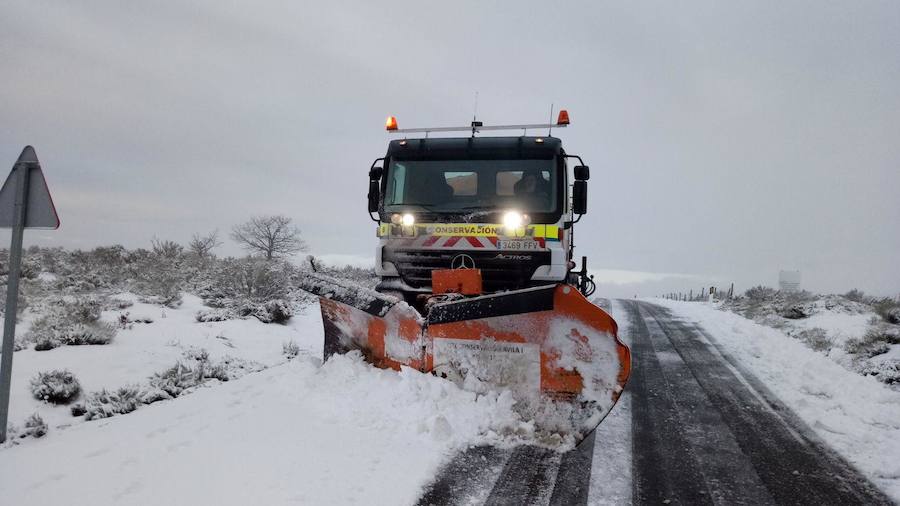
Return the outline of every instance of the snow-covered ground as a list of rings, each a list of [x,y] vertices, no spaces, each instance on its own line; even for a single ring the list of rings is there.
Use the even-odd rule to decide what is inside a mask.
[[[106,389],[112,390],[132,384],[146,383],[148,377],[186,359],[185,352],[206,350],[214,361],[229,356],[254,362],[265,368],[283,362],[282,343],[295,341],[304,354],[320,358],[322,345],[321,322],[318,308],[312,305],[283,325],[265,325],[254,319],[237,319],[218,322],[198,323],[195,318],[197,311],[207,309],[198,297],[184,293],[182,305],[176,309],[138,302],[138,297],[124,292],[113,298],[133,302],[132,307],[103,313],[102,320],[114,323],[126,312],[131,320],[148,319],[153,323],[135,323],[129,328],[119,330],[110,344],[89,346],[63,346],[49,351],[36,351],[29,347],[14,354],[10,415],[10,422],[19,425],[32,413],[38,413],[53,431],[56,426],[77,423],[81,419],[72,417],[68,406],[58,406],[34,399],[29,388],[29,380],[39,372],[66,368],[75,375],[85,393]],[[17,329],[17,335],[23,335],[33,314],[29,314]]]
[[[900,393],[871,377],[862,376],[843,367],[822,353],[814,351],[801,342],[776,329],[756,323],[734,313],[723,311],[704,303],[649,299],[653,303],[667,307],[684,320],[700,324],[724,350],[745,366],[802,419],[826,442],[869,477],[895,500],[900,501]],[[830,316],[816,320],[815,326],[826,328],[829,323],[837,325],[834,334],[853,331],[854,319]]]
[[[68,503],[100,505],[149,504],[411,504],[449,452],[504,420],[497,417],[512,416],[510,400],[473,396],[438,378],[408,370],[400,373],[375,369],[356,358],[340,356],[322,366],[314,359],[301,359],[166,402],[156,403],[131,414],[83,424],[0,452],[0,484],[5,504],[50,504],[65,498]]]
[[[335,504],[401,504],[413,502],[447,456],[467,444],[501,439],[495,434],[514,432],[520,422],[510,395],[473,395],[442,379],[409,370],[398,372],[373,368],[354,355],[337,357],[321,365],[322,330],[318,308],[314,305],[285,325],[264,324],[254,319],[199,323],[193,317],[202,306],[200,300],[185,294],[183,306],[175,310],[137,303],[128,309],[131,317],[150,317],[154,322],[119,331],[113,343],[101,346],[66,346],[47,351],[22,350],[14,355],[12,422],[17,423],[37,411],[51,428],[42,439],[26,438],[0,450],[0,486],[4,504],[49,504],[63,499],[71,504]],[[174,400],[158,402],[125,415],[86,422],[70,415],[68,407],[57,407],[32,399],[27,382],[39,370],[67,368],[76,374],[86,392],[145,381],[149,375],[172,365],[187,349],[208,349],[211,358],[229,355],[260,363],[269,368],[226,383],[211,381]],[[294,340],[302,350],[299,357],[289,362],[282,354],[282,343]],[[111,321],[119,314],[113,311],[103,317]]]

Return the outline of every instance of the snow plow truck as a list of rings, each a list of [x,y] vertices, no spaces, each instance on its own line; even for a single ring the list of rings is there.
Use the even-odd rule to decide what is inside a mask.
[[[568,112],[562,109],[555,124],[486,126],[476,120],[466,127],[399,129],[395,116],[387,118],[386,131],[404,136],[389,143],[386,155],[374,161],[368,173],[368,209],[370,218],[377,223],[376,272],[380,281],[374,290],[340,279],[313,273],[303,281],[303,288],[319,296],[325,336],[324,356],[357,350],[375,366],[398,369],[403,365],[450,379],[463,388],[477,392],[512,390],[518,406],[532,413],[543,431],[566,434],[580,440],[596,427],[616,402],[630,374],[630,350],[618,339],[616,321],[587,299],[596,288],[582,256],[580,271],[574,259],[574,226],[586,212],[589,169],[578,155],[567,154],[560,139],[549,134],[569,124]],[[522,136],[480,136],[481,131],[522,130]],[[432,137],[432,133],[466,131],[463,137]],[[527,136],[527,131],[548,131],[548,136]]]

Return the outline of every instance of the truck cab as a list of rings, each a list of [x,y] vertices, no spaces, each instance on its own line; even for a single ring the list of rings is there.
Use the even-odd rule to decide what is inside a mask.
[[[403,296],[408,302],[432,293],[432,270],[467,268],[480,270],[484,293],[490,293],[560,283],[569,283],[587,287],[589,280],[583,267],[581,272],[573,272],[573,225],[585,211],[587,168],[579,163],[570,181],[568,159],[577,157],[565,154],[560,138],[529,136],[503,137],[473,137],[403,139],[391,141],[384,157],[376,161],[370,172],[369,212],[378,223],[375,267],[380,280],[377,291]]]

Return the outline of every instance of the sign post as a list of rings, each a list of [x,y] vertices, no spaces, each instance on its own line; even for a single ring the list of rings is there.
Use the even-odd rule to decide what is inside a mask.
[[[4,317],[4,329],[2,345],[0,349],[0,443],[5,442],[8,422],[12,362],[14,346],[18,291],[21,269],[23,234],[25,228],[36,228],[55,229],[59,227],[59,220],[34,149],[26,145],[0,191],[0,228],[12,228],[12,235],[9,256],[9,271],[7,281],[7,293]]]

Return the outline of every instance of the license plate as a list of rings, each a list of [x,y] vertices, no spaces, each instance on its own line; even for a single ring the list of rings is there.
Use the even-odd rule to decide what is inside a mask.
[[[537,250],[541,249],[538,242],[533,240],[498,240],[498,249],[503,250]]]

